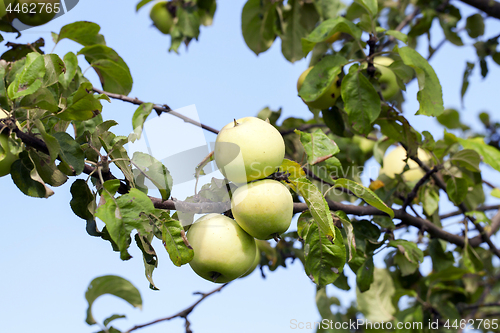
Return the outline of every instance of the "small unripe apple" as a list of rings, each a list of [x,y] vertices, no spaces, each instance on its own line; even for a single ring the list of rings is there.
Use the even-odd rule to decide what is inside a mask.
[[[362,152],[366,154],[372,152],[376,142],[374,141],[358,135],[355,135],[352,139],[353,143],[357,145],[358,145]]]
[[[217,166],[225,177],[229,180],[235,183],[240,184],[267,177],[276,171],[278,167],[282,164],[285,152],[285,146],[283,138],[277,129],[267,122],[255,117],[247,117],[233,121],[222,128],[217,137],[214,149],[214,156]]]
[[[249,234],[257,239],[264,240],[271,239],[285,232],[289,228],[293,214],[293,199],[287,187],[278,181],[266,179],[241,186],[234,191],[231,201],[231,207],[233,215],[237,223]]]
[[[16,17],[23,23],[27,25],[33,26],[37,26],[42,25],[48,22],[53,19],[57,12],[63,10],[59,0],[18,0],[20,11],[15,13]]]
[[[303,101],[307,105],[312,108],[323,110],[327,109],[333,106],[341,93],[341,87],[338,75],[330,85],[316,100],[308,102]],[[299,77],[297,84],[297,91],[299,92],[307,76],[313,67],[310,67],[304,71]]]
[[[154,24],[162,33],[167,34],[169,33],[173,25],[174,20],[171,14],[167,8],[167,1],[160,1],[154,5],[151,9],[150,13],[150,17]]]
[[[8,140],[8,136],[5,129],[0,135],[0,145],[1,149],[0,152],[0,178],[10,173],[10,169],[13,162],[18,159],[18,156],[12,153],[9,146]],[[0,109],[0,119],[3,119],[7,117],[3,110]],[[1,124],[0,128],[3,127]]]
[[[235,279],[245,274],[254,263],[256,252],[256,244],[254,238],[247,233],[232,219],[220,214],[208,214],[198,219],[190,228],[187,234],[187,238],[194,251],[194,257],[189,263],[192,268],[198,275],[207,280],[218,283],[225,283]]]
[[[402,146],[398,146],[383,157],[383,167],[380,171],[380,174],[384,174],[390,178],[394,178],[396,174],[400,174],[404,171],[406,163],[404,161],[407,156],[407,152]],[[402,176],[405,181],[411,182],[420,180],[425,174],[425,171],[419,167],[419,166],[416,162],[409,158],[407,163],[410,170],[405,171]],[[418,147],[417,156],[421,161],[425,163],[429,161],[431,157],[427,152]]]
[[[381,73],[379,80],[382,95],[385,100],[390,100],[399,92],[399,88],[396,76],[392,70],[388,68],[394,61],[392,58],[380,56],[374,58],[374,65]]]

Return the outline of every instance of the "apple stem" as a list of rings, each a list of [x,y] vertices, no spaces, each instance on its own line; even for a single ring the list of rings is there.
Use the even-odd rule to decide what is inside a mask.
[[[211,277],[212,277],[212,280],[215,284],[217,280],[221,275],[221,274],[217,272],[214,272]]]
[[[234,121],[234,126],[240,125],[239,124],[236,120],[235,118]]]
[[[276,233],[272,235],[275,241],[278,242],[279,242],[281,238],[280,237],[278,233]]]

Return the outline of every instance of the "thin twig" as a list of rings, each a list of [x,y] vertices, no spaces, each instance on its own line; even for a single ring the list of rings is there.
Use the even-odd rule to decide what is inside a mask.
[[[167,105],[162,106],[154,105],[153,108],[159,114],[163,113],[167,113],[175,116],[185,121],[186,122],[202,128],[211,132],[215,134],[219,134],[219,131],[209,126],[196,121],[173,110]],[[137,105],[140,105],[145,103],[137,98],[133,98],[126,96],[107,92],[93,87],[93,91],[100,94],[104,94],[111,98],[120,100]]]
[[[229,284],[227,282],[218,288],[208,293],[202,293],[198,292],[194,294],[203,296],[199,300],[189,307],[181,311],[176,314],[169,317],[158,319],[148,323],[140,325],[137,325],[126,331],[123,333],[129,333],[138,329],[146,327],[160,322],[167,321],[171,320],[175,318],[184,318],[186,321],[186,327],[189,328],[187,317],[194,309],[198,304],[211,295],[216,293],[222,290],[222,289]]]
[[[416,184],[412,190],[408,195],[404,201],[403,208],[403,210],[406,210],[406,208],[413,200],[416,196],[419,189],[424,183],[428,181],[433,174],[438,171],[439,167],[435,166],[427,172],[426,173]]]
[[[474,210],[478,211],[483,211],[496,210],[500,209],[500,205],[491,205],[489,206],[485,206],[479,207]],[[456,216],[463,214],[461,210],[458,210],[453,212],[441,215],[439,217],[441,220]]]
[[[295,130],[305,131],[310,129],[312,128],[323,127],[327,127],[327,125],[323,124],[307,124],[301,126],[296,129],[289,129],[280,131],[281,135],[284,136],[295,132]]]

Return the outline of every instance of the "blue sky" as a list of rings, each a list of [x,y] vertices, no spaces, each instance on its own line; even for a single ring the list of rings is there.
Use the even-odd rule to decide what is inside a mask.
[[[0,282],[0,321],[5,332],[51,331],[56,332],[96,332],[98,327],[90,327],[84,322],[86,307],[84,293],[92,278],[108,274],[119,275],[131,281],[142,292],[143,310],[134,309],[124,302],[111,296],[104,296],[97,300],[93,308],[94,317],[101,321],[114,313],[126,314],[128,318],[116,321],[117,326],[123,329],[173,314],[193,303],[198,297],[191,292],[213,290],[215,286],[194,274],[188,265],[178,268],[173,265],[158,241],[155,245],[159,258],[159,267],[153,275],[160,292],[151,291],[144,276],[141,254],[133,245],[131,249],[133,259],[123,263],[107,242],[88,236],[85,230],[85,222],[74,215],[69,206],[71,181],[55,190],[56,194],[48,199],[35,199],[24,196],[7,177],[0,178],[1,221],[3,230]],[[82,0],[71,12],[44,26],[27,30],[17,42],[32,42],[41,36],[45,38],[47,53],[54,47],[49,31],[58,32],[63,25],[80,20],[88,20],[100,24],[108,45],[116,50],[129,65],[134,79],[134,87],[130,96],[161,104],[165,103],[175,109],[194,104],[201,121],[218,129],[234,119],[255,115],[266,105],[273,109],[283,108],[283,119],[291,116],[307,118],[312,115],[297,95],[295,84],[300,73],[307,68],[307,59],[291,64],[282,57],[279,40],[266,52],[257,57],[246,46],[242,37],[240,16],[244,1],[220,1],[212,27],[203,28],[199,42],[192,42],[187,50],[181,46],[179,55],[167,52],[170,44],[169,37],[160,34],[152,25],[147,15],[151,4],[135,13],[135,1],[110,1]],[[196,333],[235,331],[244,332],[290,331],[290,320],[315,321],[320,319],[314,303],[315,287],[304,273],[299,261],[285,269],[281,268],[274,272],[268,272],[264,281],[257,272],[228,286],[224,291],[207,299],[190,315],[191,327]],[[460,88],[466,60],[477,60],[473,48],[457,48],[447,43],[430,61],[442,83],[445,106],[460,108]],[[462,121],[479,129],[477,114],[484,109],[495,113],[498,103],[498,66],[489,62],[490,73],[486,81],[481,78],[476,67],[461,113]],[[414,81],[408,88],[405,115],[418,130],[428,130],[437,138],[442,137],[442,130],[432,118],[411,115],[419,108],[416,99],[417,85]],[[114,133],[126,135],[132,131],[131,117],[136,107],[113,99],[111,104],[104,102],[103,117],[119,121]],[[173,130],[181,124],[173,120],[165,130],[165,145],[175,147],[200,133],[198,128],[189,125],[182,131]],[[143,329],[144,332],[183,332],[184,321],[178,319]],[[68,51],[78,52],[80,46],[65,39],[54,49],[61,57]],[[498,32],[499,24],[490,19],[486,36],[491,37]],[[333,288],[327,288],[330,295],[342,295],[344,305],[352,299],[352,294],[340,293]],[[431,44],[436,45],[443,37],[437,28]],[[97,76],[90,69],[86,75],[98,86]],[[464,17],[476,12],[469,7],[462,6]],[[207,143],[215,140],[215,135],[204,132]],[[78,58],[84,71],[87,65],[83,57]],[[465,36],[465,44],[473,44],[472,40]],[[420,47],[425,55],[425,40]],[[15,37],[8,35],[6,39],[12,41]]]

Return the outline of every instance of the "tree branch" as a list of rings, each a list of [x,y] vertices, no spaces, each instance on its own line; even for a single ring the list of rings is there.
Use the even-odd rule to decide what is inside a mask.
[[[463,214],[464,213],[460,210],[458,210],[453,212],[441,215],[439,217],[441,220],[444,219],[456,216]],[[480,211],[496,210],[500,209],[500,205],[492,205],[490,206],[485,206],[479,207],[475,210]]]
[[[492,0],[460,0],[463,2],[484,12],[488,15],[495,18],[500,19],[500,3],[496,1]]]
[[[406,211],[406,207],[411,203],[416,196],[419,189],[434,173],[438,171],[438,169],[436,166],[434,167],[428,171],[426,173],[416,184],[412,190],[408,195],[404,201],[403,208],[401,208],[405,211]]]
[[[215,134],[219,134],[219,131],[211,127],[198,122],[173,110],[167,105],[162,106],[154,105],[153,109],[157,111],[158,115],[162,113],[167,113],[175,116],[185,121],[194,125],[202,128],[211,132]],[[120,100],[137,105],[142,105],[140,104],[146,103],[137,98],[133,98],[126,96],[112,93],[101,90],[97,88],[93,88],[93,91],[100,94],[104,94],[111,98]]]
[[[187,316],[193,311],[195,307],[205,299],[211,295],[221,291],[224,287],[228,285],[227,282],[218,288],[208,293],[203,293],[197,292],[193,294],[197,294],[202,295],[202,297],[192,305],[184,310],[181,311],[176,314],[169,317],[158,319],[148,323],[140,325],[137,325],[126,331],[123,333],[129,333],[138,329],[146,327],[160,322],[167,321],[171,320],[175,318],[184,318],[186,321],[186,332],[192,332],[189,328],[189,322]]]

